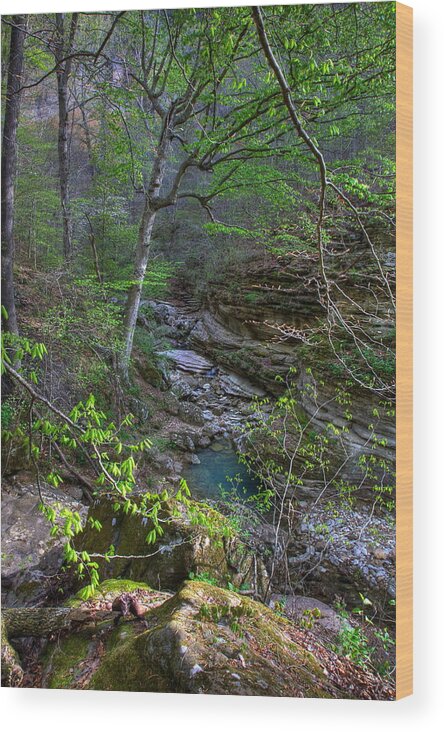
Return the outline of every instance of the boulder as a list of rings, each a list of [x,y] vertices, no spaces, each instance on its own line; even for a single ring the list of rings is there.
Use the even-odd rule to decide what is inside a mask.
[[[330,698],[389,698],[392,692],[379,678],[354,666],[342,658],[338,674],[338,657],[331,651],[317,644],[309,632],[297,628],[288,620],[277,615],[266,606],[233,592],[201,582],[189,581],[173,596],[165,600],[160,594],[145,588],[138,595],[147,608],[144,619],[124,619],[116,626],[110,623],[96,627],[92,624],[49,644],[43,660],[42,683],[43,687],[127,691]]]
[[[60,570],[63,560],[63,539],[59,537],[52,537],[50,533],[51,525],[38,509],[40,501],[39,491],[30,474],[22,474],[9,481],[5,481],[2,498],[2,602],[4,606],[23,606],[34,605],[45,600],[49,589],[49,582],[52,576]],[[86,507],[67,493],[43,484],[42,491],[43,499],[49,504],[59,503],[79,513],[84,520],[87,511]]]
[[[344,619],[330,606],[317,599],[300,595],[286,595],[272,594],[270,600],[270,606],[274,609],[282,608],[282,612],[291,619],[305,627],[312,628],[314,624],[318,625],[335,634],[338,634],[344,626]]]
[[[205,418],[203,417],[202,410],[196,405],[188,402],[184,402],[179,404],[178,413],[179,418],[185,422],[189,423],[194,425],[201,426],[205,423]]]
[[[195,445],[192,439],[188,433],[174,432],[170,432],[169,440],[173,447],[185,452],[195,452]]]
[[[138,372],[145,382],[159,388],[164,387],[164,379],[161,367],[153,361],[148,359],[143,353],[134,359],[134,364]]]
[[[112,502],[104,498],[91,507],[90,516],[99,521],[103,528],[99,532],[87,524],[79,543],[79,548],[94,553],[104,554],[112,544],[118,557],[108,562],[98,558],[100,576],[104,579],[121,577],[174,591],[191,573],[195,575],[206,574],[222,585],[231,584],[238,587],[242,587],[258,597],[264,596],[268,585],[268,576],[264,565],[261,560],[231,533],[224,517],[209,507],[191,502],[188,511],[172,502],[161,518],[164,532],[154,545],[146,543],[146,538],[152,526],[147,520],[137,515],[131,515],[113,511]],[[222,534],[215,533],[210,527],[220,526]],[[202,525],[196,525],[196,517],[199,513]],[[181,515],[174,515],[180,509]]]

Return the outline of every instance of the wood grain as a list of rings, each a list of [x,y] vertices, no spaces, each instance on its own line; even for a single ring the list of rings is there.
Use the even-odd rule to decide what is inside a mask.
[[[396,581],[397,610],[396,615],[397,661],[396,684],[396,698],[399,699],[413,693],[413,508],[412,502],[413,484],[413,360],[412,356],[413,332],[412,308],[413,296],[413,217],[412,213],[413,195],[413,154],[412,147],[413,87],[413,9],[396,2],[396,208],[397,226],[396,259],[397,268],[396,367],[397,400],[396,417],[397,520]]]

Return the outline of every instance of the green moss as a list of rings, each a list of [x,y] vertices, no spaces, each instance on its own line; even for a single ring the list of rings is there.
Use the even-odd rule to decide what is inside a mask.
[[[73,632],[68,636],[50,645],[43,660],[44,676],[48,688],[108,688],[133,690],[130,686],[113,685],[111,680],[109,684],[95,686],[92,680],[96,671],[104,664],[105,669],[98,677],[106,677],[110,667],[110,680],[120,672],[119,678],[124,678],[127,665],[133,669],[135,662],[130,645],[137,639],[143,626],[135,620],[126,620],[115,627],[109,617],[100,623],[87,626],[77,633]],[[149,599],[152,594],[158,600],[158,593],[154,592],[147,584],[117,579],[103,582],[92,599],[102,600],[104,596],[108,602],[124,592],[143,591]],[[116,662],[115,675],[112,669],[116,655],[123,658],[127,652],[130,658]],[[81,601],[76,596],[69,604],[74,607],[80,605]],[[136,683],[134,675],[130,674],[130,684]],[[144,678],[143,668],[138,667],[141,678]],[[119,671],[118,667],[121,662],[125,664]]]
[[[314,654],[306,649],[302,636],[295,634],[295,626],[286,618],[277,616],[271,609],[252,599],[202,581],[187,581],[176,594],[146,613],[144,624],[137,620],[122,621],[116,628],[110,622],[100,635],[93,627],[53,644],[48,652],[44,677],[49,688],[85,688],[97,690],[171,692],[249,695],[320,697],[344,696],[344,689],[338,689],[325,676],[323,667]],[[106,594],[139,588],[141,584],[112,580],[101,584]]]
[[[122,622],[112,630],[106,641],[106,645],[107,651],[111,651],[129,642],[140,634],[140,627],[132,621],[128,622]]]
[[[249,598],[240,596],[222,589],[196,582],[187,584],[180,593],[182,598],[190,602],[197,591],[199,595],[204,592],[207,600],[206,604],[211,603],[216,612],[210,613],[210,617],[217,622],[226,620],[232,632],[242,638],[246,634],[253,638],[259,653],[263,652],[272,653],[275,664],[283,669],[288,667],[289,656],[293,656],[298,662],[295,666],[298,685],[306,690],[306,696],[330,696],[327,692],[316,688],[316,682],[324,678],[323,670],[313,654],[289,639],[288,633],[292,631],[293,625],[286,617],[279,617],[269,608]],[[271,686],[276,686],[276,678],[273,672],[269,681]],[[263,668],[256,680],[263,678]],[[256,672],[253,671],[249,675],[254,680]],[[201,616],[203,604],[200,605],[199,616]]]
[[[99,599],[106,595],[111,596],[109,599],[116,597],[123,593],[139,590],[150,592],[153,589],[148,585],[142,582],[135,582],[131,580],[118,578],[106,580],[99,585],[90,599]],[[76,607],[82,604],[85,601],[80,597],[81,589],[75,596],[68,601],[67,606]]]
[[[76,679],[79,674],[79,663],[87,657],[91,641],[87,634],[74,634],[57,643],[48,654],[46,672],[48,675],[48,687],[53,689],[72,688],[75,686]]]
[[[152,586],[176,590],[191,573],[208,572],[225,586],[228,580],[236,585],[243,581],[250,581],[248,573],[253,571],[252,555],[243,547],[237,551],[236,561],[232,562],[227,555],[225,540],[232,536],[232,527],[222,514],[201,503],[190,501],[178,516],[180,505],[171,499],[162,512],[164,534],[156,543],[154,550],[145,540],[152,527],[149,521],[145,522],[139,516],[113,512],[112,503],[104,498],[91,509],[91,516],[102,524],[102,529],[99,533],[88,526],[77,548],[92,553],[104,553],[112,543],[119,558],[109,562],[99,559],[99,574],[102,579],[125,577],[135,582],[145,582]],[[242,566],[242,576],[239,582],[230,566]],[[125,555],[136,555],[137,558],[127,559]]]
[[[110,649],[99,668],[93,675],[89,683],[89,688],[96,690],[132,691],[170,691],[167,681],[157,672],[155,668],[148,666],[144,651],[144,638],[147,633],[134,637],[133,631],[129,630],[125,627],[125,631],[121,628],[114,632],[110,642]],[[122,642],[122,633],[129,633],[133,636]]]
[[[130,592],[139,589],[150,591],[151,587],[145,583],[135,582],[131,580],[118,578],[120,579],[112,579],[102,582],[97,592],[104,593],[115,593]]]
[[[35,595],[41,592],[41,581],[33,580],[29,580],[31,581],[21,583],[16,589],[16,593],[20,598],[23,601],[32,599]],[[23,602],[24,605],[28,603]]]

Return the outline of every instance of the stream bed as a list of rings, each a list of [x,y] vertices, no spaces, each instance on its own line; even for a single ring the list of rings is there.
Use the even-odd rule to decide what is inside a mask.
[[[229,441],[216,441],[209,447],[202,450],[197,453],[200,462],[186,467],[183,472],[183,476],[187,482],[193,496],[202,500],[220,500],[227,493],[234,493],[234,497],[245,498],[255,494],[259,487],[259,481],[250,473],[245,465],[240,462],[234,449]]]

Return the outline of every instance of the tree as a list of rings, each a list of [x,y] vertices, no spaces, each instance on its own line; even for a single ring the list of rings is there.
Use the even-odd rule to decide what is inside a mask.
[[[133,276],[124,311],[124,343],[120,361],[121,373],[127,378],[143,284],[149,258],[153,227],[159,210],[175,205],[179,199],[194,198],[215,222],[210,204],[244,160],[280,154],[274,143],[285,135],[282,129],[274,129],[266,115],[275,102],[276,94],[248,82],[242,74],[242,63],[246,68],[253,63],[258,48],[251,41],[251,21],[244,9],[229,12],[221,9],[216,11],[192,11],[156,12],[147,17],[141,11],[138,26],[135,13],[127,16],[136,43],[141,49],[138,55],[139,66],[122,59],[122,72],[140,88],[142,95],[140,106],[146,121],[150,117],[157,132],[157,139],[146,184],[143,188],[144,202],[134,260]],[[192,169],[211,174],[216,166],[225,168],[218,180],[218,188],[206,192],[184,191],[182,187],[186,174]],[[175,163],[175,174],[167,181],[168,166]]]
[[[353,178],[352,196],[341,182],[341,177],[329,171],[326,159],[315,136],[307,132],[307,125],[295,100],[298,89],[293,88],[270,43],[261,9],[253,6],[252,13],[259,40],[271,73],[278,85],[291,122],[298,137],[309,151],[317,168],[319,183],[318,210],[316,225],[316,238],[319,266],[319,289],[320,301],[327,314],[324,332],[331,348],[343,368],[360,386],[370,389],[377,394],[394,395],[393,373],[383,374],[375,365],[376,361],[394,360],[392,340],[387,344],[385,333],[393,328],[395,312],[394,283],[390,265],[382,260],[387,249],[378,248],[364,217],[374,213],[353,202],[352,197],[365,198],[368,190]],[[344,83],[346,92],[331,90],[323,102],[317,95],[313,99],[315,110],[310,116],[310,124],[315,124],[323,116],[326,120],[345,104],[378,95],[382,78],[394,83],[389,73],[394,69],[394,16],[392,7],[388,7],[377,20],[384,33],[374,41],[371,37],[372,17],[364,15],[361,33],[354,36],[369,45],[363,50],[356,46],[353,66],[346,64]],[[325,223],[327,208],[332,199],[350,214],[368,250],[367,271],[374,302],[360,302],[355,289],[347,292],[347,284],[339,281],[353,265],[354,261],[338,273],[337,268],[328,269],[328,256]],[[311,52],[308,65],[321,94],[324,89],[317,70],[322,62],[323,76],[334,79],[335,63],[331,58],[322,58],[322,52],[330,52],[330,43],[319,36],[318,61]],[[290,78],[300,81],[295,71],[299,43],[293,37],[285,35],[283,44],[287,54]],[[318,33],[325,35],[320,23],[313,27],[309,21],[302,36],[311,35],[311,44]],[[386,217],[390,228],[394,228],[394,217],[388,215],[382,210],[379,215]],[[356,8],[351,8],[353,24],[359,26]],[[283,25],[283,32],[293,33],[292,25]],[[354,350],[354,363],[350,363],[347,351]],[[345,33],[349,28],[347,17],[342,24]],[[307,93],[307,80],[303,79],[302,92]],[[371,380],[362,376],[362,369],[371,374]],[[333,133],[341,131],[335,124],[330,127]],[[386,236],[389,240],[394,231],[389,229]],[[342,216],[335,211],[335,218],[341,220]],[[375,321],[380,328],[375,334]],[[357,261],[364,257],[361,251]],[[286,334],[291,335],[291,327]],[[344,8],[343,14],[350,11]]]
[[[85,119],[84,100],[78,99],[75,93],[76,79],[73,73],[74,64],[83,88],[88,59],[93,60],[88,81],[90,91],[96,74],[100,74],[106,62],[102,56],[104,50],[112,35],[117,21],[124,13],[116,13],[110,27],[104,28],[100,20],[92,30],[86,19],[84,29],[80,25],[78,12],[67,15],[61,13],[45,16],[33,16],[27,47],[27,75],[31,77],[29,83],[23,84],[19,90],[28,90],[31,103],[35,102],[34,93],[41,89],[43,98],[48,88],[46,82],[56,76],[57,94],[57,170],[50,170],[50,177],[57,177],[62,227],[62,247],[64,259],[69,260],[73,254],[74,228],[71,194],[70,190],[72,134],[78,108]],[[34,197],[44,198],[52,192],[50,187],[43,190],[40,183]],[[33,120],[27,119],[28,135],[32,135],[38,127]],[[47,151],[44,151],[43,160],[38,160],[38,166],[49,163]],[[38,208],[48,208],[48,201],[40,201]],[[34,139],[31,147],[39,149],[38,141]],[[35,218],[35,214],[31,217],[24,213],[27,227],[29,218]],[[44,226],[48,227],[48,216],[44,215]],[[52,124],[47,131],[48,139],[52,133]],[[30,162],[31,174],[37,175]],[[37,218],[42,216],[41,210],[37,210]],[[42,237],[47,240],[47,231]]]
[[[72,13],[68,31],[65,21],[65,15],[61,13],[56,13],[56,37],[54,54],[57,66],[56,74],[59,118],[58,125],[58,151],[60,196],[63,224],[63,247],[65,259],[70,259],[72,252],[72,226],[70,206],[69,179],[69,113],[68,109],[69,91],[68,87],[71,73],[73,59],[72,54],[78,21],[78,13]]]
[[[20,106],[20,91],[23,69],[25,29],[27,20],[26,16],[13,16],[11,25],[10,46],[5,104],[5,113],[2,144],[1,183],[1,209],[2,265],[2,297],[4,328],[12,334],[18,334],[18,328],[15,304],[14,273],[15,244],[14,239],[14,192],[17,162],[17,134]]]

